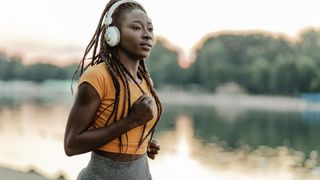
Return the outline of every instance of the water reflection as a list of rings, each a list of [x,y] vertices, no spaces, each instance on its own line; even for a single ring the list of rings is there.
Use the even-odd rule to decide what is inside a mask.
[[[221,180],[248,179],[277,179],[281,180],[292,179],[320,179],[319,157],[320,147],[318,141],[319,137],[320,121],[310,120],[304,116],[304,112],[294,111],[290,112],[253,110],[234,107],[206,106],[176,106],[165,105],[165,112],[162,120],[157,129],[155,136],[161,144],[161,150],[156,160],[150,162],[150,166],[154,179],[164,180],[169,179],[217,179]],[[63,173],[68,179],[75,179],[77,174],[87,163],[89,159],[89,154],[72,157],[66,157],[63,151],[63,135],[67,116],[71,106],[71,97],[67,100],[63,99],[48,100],[48,97],[39,99],[29,98],[24,100],[6,97],[6,101],[0,100],[0,141],[5,145],[0,148],[0,166],[26,171],[33,169],[54,179]]]
[[[14,109],[8,108],[3,108],[0,112],[1,125],[0,140],[6,146],[2,146],[0,150],[0,165],[19,170],[26,171],[33,169],[49,177],[55,178],[62,174],[64,174],[71,175],[75,173],[71,170],[77,168],[76,163],[72,164],[72,162],[64,155],[62,142],[66,119],[66,115],[69,110],[69,107],[64,105],[55,105],[41,106],[33,104],[25,103]],[[81,159],[81,157],[77,157],[74,159]]]
[[[227,108],[221,112],[221,107],[210,107],[206,106],[188,107],[184,107],[180,106],[174,107],[167,106],[167,111],[163,119],[175,119],[180,114],[185,114],[192,118],[195,138],[199,139],[205,143],[220,143],[225,149],[237,149],[243,144],[247,144],[252,148],[256,148],[261,145],[265,145],[271,147],[286,146],[303,152],[309,154],[313,149],[320,153],[320,144],[318,143],[320,126],[320,121],[311,121],[304,119],[301,112],[292,112],[253,110],[247,109],[234,113],[232,109]],[[160,129],[169,129],[173,126],[166,120],[160,124]],[[229,109],[230,113],[227,112]]]
[[[152,164],[154,168],[162,171],[155,171],[154,174],[162,179],[178,179],[182,177],[186,179],[195,179],[201,177],[201,179],[258,179],[277,179],[281,180],[292,179],[319,179],[318,155],[317,151],[311,151],[310,156],[306,158],[303,152],[297,151],[285,146],[280,146],[273,148],[265,145],[261,145],[254,149],[247,144],[243,143],[238,148],[232,149],[228,148],[228,142],[224,140],[219,140],[217,136],[213,142],[209,143],[193,136],[194,130],[193,123],[196,121],[185,115],[177,116],[175,130],[159,133],[159,139],[162,145],[162,152],[159,156],[158,162]]]
[[[160,142],[161,146],[161,153],[157,158],[157,162],[151,162],[151,169],[154,177],[157,177],[154,179],[195,179],[201,177],[201,179],[211,179],[216,176],[210,167],[201,164],[201,162],[193,156],[194,150],[196,150],[199,144],[193,137],[193,130],[192,121],[189,117],[185,116],[179,116],[176,120],[175,129],[170,131],[162,132],[161,133],[158,138]]]

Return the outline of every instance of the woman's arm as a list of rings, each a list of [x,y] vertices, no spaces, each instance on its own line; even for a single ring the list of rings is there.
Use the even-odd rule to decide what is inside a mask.
[[[74,104],[69,115],[64,138],[64,145],[65,153],[69,156],[85,153],[96,149],[127,132],[132,129],[148,122],[152,117],[152,104],[150,104],[150,97],[144,95],[139,98],[134,104],[131,110],[125,120],[120,120],[113,123],[105,127],[89,130],[88,129],[95,119],[95,115],[101,101],[99,96],[95,89],[91,85],[87,83],[83,83],[79,86],[76,99]]]

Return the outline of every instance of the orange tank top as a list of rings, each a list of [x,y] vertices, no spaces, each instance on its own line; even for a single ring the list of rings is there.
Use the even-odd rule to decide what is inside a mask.
[[[113,83],[112,78],[106,64],[105,63],[101,63],[96,65],[89,67],[81,76],[78,83],[79,87],[82,83],[86,82],[93,86],[99,95],[101,100],[101,103],[96,113],[95,122],[91,125],[90,129],[92,129],[104,127],[114,122],[114,114],[108,122],[107,121],[111,114],[114,107],[115,97],[115,89]],[[127,137],[124,133],[121,137],[122,143],[123,144],[121,149],[119,145],[120,143],[118,138],[117,138],[97,149],[104,151],[118,153],[133,154],[142,154],[146,153],[147,149],[147,144],[149,140],[150,136],[138,147],[139,142],[143,132],[143,126],[139,126],[127,132]],[[126,99],[124,103],[124,87],[120,82],[120,97],[117,116],[117,120],[121,119],[121,112],[124,111],[125,117],[127,114],[128,102]],[[131,99],[130,98],[131,103],[130,106],[143,94],[137,85],[133,82],[129,82],[130,95]],[[143,136],[144,138],[156,122],[157,112],[156,105],[153,108],[153,119],[148,122],[146,128],[144,132]],[[152,97],[146,81],[142,78],[140,86],[146,93]],[[125,103],[125,109],[123,105],[123,104]]]

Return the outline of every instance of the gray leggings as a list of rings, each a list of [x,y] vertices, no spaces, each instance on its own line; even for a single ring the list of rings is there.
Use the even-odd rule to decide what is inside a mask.
[[[91,154],[91,158],[88,165],[83,169],[82,169],[77,178],[77,180],[152,180],[151,174],[150,174],[147,155],[145,155],[141,158],[130,162],[123,162],[115,161],[92,152]]]

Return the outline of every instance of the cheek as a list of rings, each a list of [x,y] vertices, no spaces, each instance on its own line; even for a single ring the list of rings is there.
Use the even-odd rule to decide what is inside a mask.
[[[138,34],[131,31],[125,31],[121,33],[121,41],[123,41],[122,43],[128,44],[128,43],[132,44],[130,43],[137,43],[139,38],[139,35]]]

